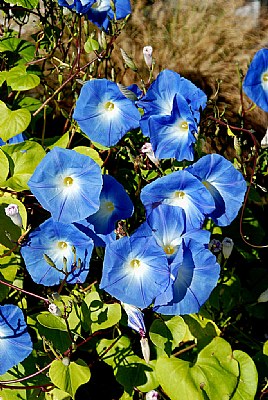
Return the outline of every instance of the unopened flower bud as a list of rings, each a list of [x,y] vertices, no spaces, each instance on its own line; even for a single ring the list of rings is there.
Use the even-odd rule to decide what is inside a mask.
[[[141,151],[142,153],[147,155],[148,158],[157,166],[159,164],[159,160],[155,157],[152,147],[151,143],[147,142],[142,146]]]
[[[150,359],[150,349],[148,341],[148,339],[144,337],[142,337],[140,341],[141,345],[141,348],[144,359],[147,362],[145,363],[149,363]]]
[[[223,239],[222,244],[222,253],[225,259],[228,259],[230,256],[233,249],[234,243],[232,239],[227,237]]]
[[[263,292],[262,292],[257,301],[260,303],[261,302],[268,302],[268,289],[267,289]]]
[[[155,390],[151,390],[150,392],[146,393],[146,395],[145,399],[148,400],[155,400],[159,399],[159,393]]]
[[[49,304],[49,305],[48,309],[50,313],[56,316],[61,316],[62,312],[61,314],[61,311],[58,306],[53,303]]]
[[[20,227],[22,227],[22,220],[21,215],[20,215],[18,206],[15,204],[10,204],[9,206],[5,208],[5,212],[7,216],[11,219],[13,223]]]
[[[70,359],[68,357],[64,357],[62,360],[63,365],[67,367],[70,365]]]
[[[152,55],[153,49],[151,46],[146,46],[143,48],[143,52],[144,60],[149,69],[151,69],[153,61]]]

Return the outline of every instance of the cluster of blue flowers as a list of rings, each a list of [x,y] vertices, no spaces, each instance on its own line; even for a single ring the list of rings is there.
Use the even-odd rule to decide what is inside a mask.
[[[121,20],[131,13],[131,6],[129,0],[114,0],[113,2],[109,0],[58,0],[58,4],[61,6],[66,7],[76,12],[76,13],[85,15],[90,21],[100,28],[106,31],[109,31],[111,25],[111,21]]]
[[[138,330],[143,338],[145,331],[141,310],[152,305],[154,311],[168,315],[193,313],[198,311],[216,285],[220,269],[215,257],[208,248],[210,233],[203,228],[206,220],[210,217],[218,226],[227,226],[237,216],[245,195],[246,183],[242,175],[228,160],[217,154],[206,155],[190,166],[156,179],[141,190],[141,200],[146,211],[146,221],[131,235],[116,239],[115,230],[117,220],[130,218],[134,209],[131,199],[121,184],[112,176],[102,175],[100,167],[90,158],[75,151],[55,147],[41,161],[28,183],[30,189],[43,208],[51,212],[51,217],[31,233],[20,250],[28,271],[35,282],[47,286],[58,285],[63,279],[72,284],[85,282],[89,272],[90,260],[94,245],[106,247],[100,287],[123,303],[129,317],[129,325]],[[194,157],[194,147],[201,111],[206,105],[206,95],[189,81],[172,71],[161,72],[144,97],[128,99],[115,83],[104,79],[92,80],[84,84],[77,102],[73,117],[90,139],[106,146],[114,146],[128,131],[139,128],[150,138],[156,158],[173,158],[191,161]],[[32,349],[32,344],[21,309],[12,305],[0,306],[0,375],[29,355]],[[267,50],[261,50],[255,57],[245,79],[243,87],[248,96],[263,108],[268,110],[268,87],[266,83],[268,72]],[[106,1],[82,3],[77,0],[70,6],[83,13],[95,12],[104,7],[108,17],[111,9]],[[116,9],[120,10],[121,1],[115,1]],[[143,109],[142,117],[138,107]]]

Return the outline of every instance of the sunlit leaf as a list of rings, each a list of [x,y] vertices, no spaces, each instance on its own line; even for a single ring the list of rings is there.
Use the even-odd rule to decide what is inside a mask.
[[[74,398],[75,393],[79,386],[89,381],[91,375],[90,370],[86,363],[83,360],[79,359],[74,362],[70,360],[69,364],[64,360],[54,360],[49,370],[49,375],[53,383],[60,389],[68,393]]]
[[[11,86],[12,90],[18,90],[18,91],[34,89],[32,88],[36,87],[40,83],[40,79],[37,75],[32,73],[28,73],[26,70],[26,66],[22,65],[20,65],[13,68],[6,73],[6,79],[8,86]]]

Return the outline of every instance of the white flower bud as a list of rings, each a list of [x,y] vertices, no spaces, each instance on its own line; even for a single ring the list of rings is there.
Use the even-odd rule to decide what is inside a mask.
[[[146,46],[143,48],[143,52],[144,60],[149,69],[151,69],[153,61],[152,56],[153,48],[150,46]]]
[[[141,345],[141,348],[144,359],[147,362],[145,363],[149,363],[150,359],[150,349],[148,341],[148,339],[144,337],[142,337],[140,341]]]
[[[5,208],[5,212],[8,217],[10,217],[10,218],[14,224],[20,227],[22,227],[22,219],[20,215],[18,206],[15,204],[10,204],[9,206]]]
[[[232,239],[227,237],[223,239],[222,244],[222,253],[225,259],[228,259],[230,256],[233,249],[234,243]]]
[[[159,399],[159,393],[155,390],[151,390],[150,392],[146,393],[146,395],[145,399],[148,400],[155,400]]]
[[[268,289],[267,289],[263,292],[262,292],[257,301],[260,303],[261,302],[267,302],[268,300]]]
[[[61,311],[58,306],[53,303],[49,304],[49,305],[48,309],[50,313],[56,316],[60,316],[62,315]]]
[[[63,365],[67,367],[70,365],[70,359],[68,357],[64,357],[62,360]]]

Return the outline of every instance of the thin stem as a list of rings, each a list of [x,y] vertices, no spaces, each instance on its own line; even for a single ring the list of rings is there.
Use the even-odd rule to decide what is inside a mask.
[[[176,352],[177,353],[171,354],[175,357],[176,357],[186,352],[191,350],[197,346],[198,345],[194,343],[194,344],[191,345],[183,349]]]
[[[0,284],[2,284],[9,287],[14,289],[18,291],[39,299],[46,303],[46,304],[50,304],[50,301],[47,299],[43,297],[27,291],[16,286],[10,283],[0,280]]]
[[[52,363],[54,360],[47,365],[41,369],[34,373],[24,377],[16,379],[4,381],[0,381],[0,386],[6,384],[10,384],[15,383],[22,382],[24,381],[32,378],[39,375],[44,372],[48,369],[49,369],[52,364]]]
[[[234,126],[228,124],[209,115],[208,119],[210,119],[216,122],[221,125],[228,127],[232,130],[246,133],[250,135],[254,145],[255,151],[255,153],[253,157],[253,166],[249,184],[245,197],[241,212],[240,221],[240,235],[242,239],[245,243],[251,247],[260,249],[268,247],[268,245],[255,245],[246,240],[246,239],[243,232],[243,218],[246,205],[251,187],[253,182],[254,174],[254,173],[256,169],[258,153],[258,146],[257,141],[255,137],[251,131],[247,129]]]

